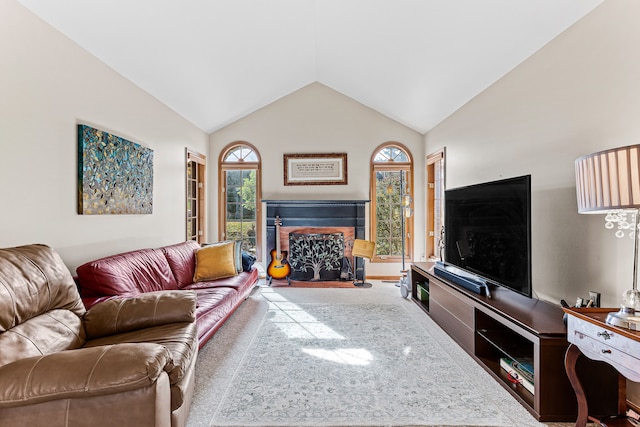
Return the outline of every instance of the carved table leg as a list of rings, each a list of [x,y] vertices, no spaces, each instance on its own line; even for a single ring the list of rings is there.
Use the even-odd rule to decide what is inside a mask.
[[[579,379],[576,372],[576,363],[581,354],[579,348],[570,343],[565,355],[565,368],[567,375],[576,395],[578,406],[578,413],[575,427],[585,427],[588,420],[588,407],[585,392]]]

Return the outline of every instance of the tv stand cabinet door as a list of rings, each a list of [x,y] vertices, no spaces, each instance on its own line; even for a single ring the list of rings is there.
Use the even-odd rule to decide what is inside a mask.
[[[430,307],[429,314],[458,344],[472,355],[474,351],[474,307],[468,303],[469,299],[463,295],[460,294],[449,286],[432,277],[430,279]]]

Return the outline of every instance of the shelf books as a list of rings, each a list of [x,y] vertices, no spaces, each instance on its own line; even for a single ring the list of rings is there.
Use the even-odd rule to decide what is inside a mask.
[[[517,361],[507,358],[500,358],[500,367],[507,372],[509,380],[515,383],[519,383],[532,394],[535,394],[534,381],[532,365],[526,361]]]
[[[427,302],[429,299],[428,283],[418,283],[417,286],[417,296],[418,300],[425,302]]]
[[[533,360],[530,358],[518,358],[512,361],[512,366],[520,372],[528,379],[533,383],[534,381],[534,375]]]

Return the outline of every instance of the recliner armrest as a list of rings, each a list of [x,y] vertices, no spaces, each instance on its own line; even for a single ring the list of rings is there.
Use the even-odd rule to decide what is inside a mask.
[[[196,292],[187,290],[179,290],[175,291],[157,291],[140,294],[134,297],[112,299],[98,303],[85,313],[84,318],[85,331],[88,339],[94,339],[102,337],[171,323],[188,322],[194,322],[196,310]]]
[[[0,367],[0,407],[13,407],[61,399],[86,397],[111,394],[139,389],[152,385],[162,373],[173,368],[173,363],[169,350],[162,345],[147,343],[127,343],[107,346],[69,350],[43,356],[39,356],[22,359]]]

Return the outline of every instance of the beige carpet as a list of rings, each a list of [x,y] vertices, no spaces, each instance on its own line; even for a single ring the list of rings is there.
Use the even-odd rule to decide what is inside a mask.
[[[267,318],[271,299],[281,299],[296,305],[311,304],[395,304],[406,313],[406,328],[417,328],[416,333],[435,337],[444,353],[453,360],[460,372],[477,379],[466,387],[478,391],[473,395],[487,399],[486,404],[508,415],[509,421],[499,417],[499,426],[544,426],[532,418],[528,412],[501,387],[463,351],[412,302],[401,298],[398,288],[391,284],[375,281],[372,288],[356,291],[349,289],[307,289],[286,287],[258,288],[200,352],[196,369],[196,388],[188,424],[189,427],[211,427],[216,421],[228,425],[242,425],[226,416],[226,420],[214,417],[224,411],[230,414],[228,397],[233,397],[234,390],[230,385],[237,384],[248,362],[254,371],[264,366],[264,376],[271,369],[267,359],[263,361],[252,349],[261,322]],[[448,426],[481,425],[488,426],[488,420],[476,419],[471,424],[465,420],[448,419],[445,423],[437,424],[418,423],[420,425],[439,425]],[[465,400],[460,398],[460,393],[437,396],[439,400],[455,407],[465,405]],[[253,419],[249,417],[246,425],[258,426],[275,425],[313,425],[301,418],[298,423],[269,424],[269,420]],[[323,419],[322,426],[344,426],[344,422],[332,423]],[[410,368],[402,374],[393,374],[409,377],[413,374]],[[572,423],[548,424],[558,426],[570,426]],[[404,420],[403,426],[417,425]],[[285,387],[293,387],[289,383],[284,382]],[[245,409],[251,409],[249,404]],[[389,423],[385,425],[399,425]]]

